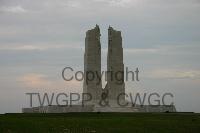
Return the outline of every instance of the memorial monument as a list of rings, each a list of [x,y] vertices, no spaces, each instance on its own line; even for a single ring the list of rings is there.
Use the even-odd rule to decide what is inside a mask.
[[[29,108],[23,108],[21,112],[28,113],[55,113],[78,112],[176,112],[175,105],[160,105],[156,106],[148,105],[137,105],[129,104],[125,107],[121,107],[119,103],[129,102],[125,100],[125,93],[124,72],[123,53],[122,40],[121,31],[114,30],[113,28],[109,26],[108,31],[108,42],[107,65],[107,83],[105,87],[106,88],[102,88],[102,79],[97,76],[97,75],[101,75],[101,54],[100,29],[97,24],[96,27],[86,32],[85,44],[84,63],[84,72],[83,93],[89,94],[82,97],[82,101],[87,101],[84,106],[80,103],[75,105],[69,106],[65,106],[53,105],[37,107]],[[95,73],[95,76],[90,74],[91,72]],[[118,72],[117,76],[112,76],[116,74]],[[86,80],[91,79],[93,80]]]

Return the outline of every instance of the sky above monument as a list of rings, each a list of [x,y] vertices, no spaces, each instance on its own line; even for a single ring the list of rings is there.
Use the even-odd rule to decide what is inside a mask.
[[[77,70],[83,70],[83,61],[85,32],[99,24],[101,32],[102,58],[102,70],[106,70],[107,40],[107,30],[109,25],[118,30],[122,31],[124,54],[124,63],[130,70],[134,70],[138,67],[140,71],[140,82],[126,82],[126,88],[127,92],[157,92],[161,93],[170,92],[174,93],[174,102],[178,111],[189,111],[200,112],[200,87],[200,65],[199,61],[200,53],[200,0],[96,0],[4,0],[0,0],[0,75],[0,113],[11,112],[20,112],[22,107],[29,105],[28,97],[24,93],[31,92],[82,92],[82,82],[76,81],[67,82],[62,79],[61,72],[64,67],[69,66]]]

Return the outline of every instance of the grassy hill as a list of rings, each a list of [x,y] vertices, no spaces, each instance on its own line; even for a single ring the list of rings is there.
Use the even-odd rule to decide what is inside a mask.
[[[0,115],[0,133],[16,133],[14,132],[23,133],[43,133],[47,132],[62,133],[179,133],[177,132],[184,133],[200,133],[200,114],[190,113],[68,113],[64,114],[8,114]]]

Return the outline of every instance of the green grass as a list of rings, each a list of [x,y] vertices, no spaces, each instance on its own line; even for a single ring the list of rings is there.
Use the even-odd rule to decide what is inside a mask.
[[[10,133],[14,132],[19,133],[43,133],[47,132],[62,133],[87,133],[91,132],[100,133],[179,133],[200,133],[200,114],[188,113],[67,113],[65,114],[8,114],[0,115],[0,133]]]

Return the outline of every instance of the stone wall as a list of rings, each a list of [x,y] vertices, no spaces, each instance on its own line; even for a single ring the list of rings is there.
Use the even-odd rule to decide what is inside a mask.
[[[30,108],[23,108],[22,111],[24,113],[60,113],[77,112],[158,112],[176,112],[175,106],[173,105],[161,105],[157,106],[147,105],[131,107],[97,107],[93,105],[87,105],[83,107],[82,105],[64,106],[59,106],[53,105],[51,106],[36,107]]]

